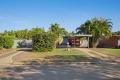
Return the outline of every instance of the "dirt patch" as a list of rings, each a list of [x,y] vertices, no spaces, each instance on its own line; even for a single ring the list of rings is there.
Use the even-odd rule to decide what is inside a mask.
[[[0,58],[1,58],[11,55],[11,54],[16,52],[18,50],[16,49],[2,49],[4,50],[0,50]]]

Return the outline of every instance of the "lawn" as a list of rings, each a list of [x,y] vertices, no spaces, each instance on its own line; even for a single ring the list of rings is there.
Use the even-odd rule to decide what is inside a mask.
[[[20,54],[14,57],[14,61],[17,62],[21,62],[33,60],[31,61],[36,60],[42,61],[42,63],[52,62],[56,64],[57,63],[72,62],[88,61],[89,61],[88,55],[85,53],[81,51],[73,49],[70,49],[70,51],[65,51],[65,49],[64,48],[60,49],[55,49],[51,52],[25,52],[22,54]]]
[[[111,55],[118,57],[120,57],[120,49],[116,49],[108,48],[97,48],[95,49],[91,49],[101,53]]]
[[[76,49],[71,49],[68,51],[67,51],[63,48],[61,49],[55,49],[51,52],[38,52],[34,53],[36,54],[40,57],[54,56],[70,56],[75,55],[82,56],[86,56],[87,54],[81,51],[75,50]]]

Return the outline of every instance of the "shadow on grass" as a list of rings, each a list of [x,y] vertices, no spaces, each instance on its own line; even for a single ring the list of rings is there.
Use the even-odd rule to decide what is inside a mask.
[[[81,55],[55,55],[53,56],[47,56],[41,59],[37,58],[39,59],[35,59],[30,61],[21,61],[23,64],[28,65],[52,65],[50,64],[55,65],[62,65],[69,64],[67,65],[72,64],[79,64],[84,63],[88,64],[86,63],[93,64],[101,64],[99,63],[104,62],[100,59],[96,58],[88,57]]]
[[[98,63],[98,61],[102,61],[100,59],[88,57],[81,55],[57,55],[53,56],[48,56],[44,58],[49,60],[49,62],[52,62],[54,64],[65,64],[63,63],[67,64],[66,63],[70,64],[75,63],[79,63],[84,62],[84,63],[88,62],[94,64]]]

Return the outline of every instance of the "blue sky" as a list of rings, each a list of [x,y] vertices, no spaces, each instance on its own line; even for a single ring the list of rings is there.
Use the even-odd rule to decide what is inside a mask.
[[[94,17],[103,17],[109,19],[111,19],[113,23],[113,31],[117,31],[120,30],[120,0],[0,0],[0,32],[2,32],[5,30],[15,30],[26,29],[30,29],[37,26],[42,27],[46,30],[51,26],[49,25],[53,23],[57,23],[61,24],[61,26],[65,28],[69,31],[73,31],[81,24],[85,22],[85,21]]]

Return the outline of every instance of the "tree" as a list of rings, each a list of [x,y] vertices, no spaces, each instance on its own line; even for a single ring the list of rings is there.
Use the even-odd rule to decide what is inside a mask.
[[[62,42],[64,34],[65,35],[69,33],[64,29],[66,28],[61,28],[61,26],[59,24],[55,23],[56,24],[52,24],[51,27],[50,27],[48,32],[53,33],[54,34],[56,39],[55,44],[56,46],[60,44]]]
[[[91,43],[92,47],[97,47],[98,44],[100,40],[104,38],[108,38],[112,35],[111,30],[112,26],[112,22],[108,19],[100,18],[94,18],[92,19],[87,21],[79,27],[76,29],[78,35],[79,34],[90,34],[94,37],[91,38]]]
[[[37,26],[36,28],[32,28],[29,32],[29,34],[31,34],[30,38],[33,38],[31,37],[35,35],[38,34],[45,32],[43,28],[39,28]]]
[[[0,49],[5,48],[12,48],[12,47],[14,43],[14,36],[4,35],[5,36],[0,36]]]
[[[37,34],[41,34],[39,33],[45,32],[44,29],[36,27],[37,28],[33,28],[30,30],[27,29],[14,31],[13,30],[9,31],[5,30],[3,34],[2,32],[1,35],[5,35],[14,36],[18,39],[32,39],[32,35],[33,36]]]
[[[114,35],[120,35],[120,31],[115,31],[117,32],[113,32]]]
[[[62,36],[68,34],[68,32],[64,29],[66,28],[61,28],[61,26],[59,24],[55,23],[56,24],[51,24],[51,27],[49,28],[49,32],[51,32],[55,34],[56,34],[57,37]]]
[[[51,33],[42,33],[34,35],[32,41],[33,39],[33,46],[32,44],[33,48],[32,46],[33,50],[33,51],[44,52],[52,51],[54,48],[54,43],[55,39],[53,34]]]

